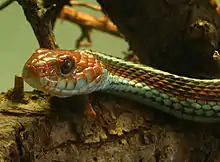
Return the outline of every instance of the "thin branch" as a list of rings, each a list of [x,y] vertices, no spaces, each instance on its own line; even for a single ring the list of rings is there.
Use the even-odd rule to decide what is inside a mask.
[[[81,34],[80,36],[76,41],[75,47],[77,48],[82,47],[87,47],[91,46],[92,42],[91,35],[92,29],[89,27],[84,26],[80,26],[81,30]],[[87,42],[84,41],[86,38]]]
[[[53,0],[49,1],[51,0],[46,0],[48,1],[44,1],[44,8],[50,8],[52,7],[50,6],[55,6],[51,8],[53,8],[54,8],[52,12],[49,12],[49,13],[51,17],[50,22],[51,20],[52,29],[54,29],[54,26],[58,16],[59,16],[63,7],[63,6],[67,5],[71,5],[69,4],[69,0],[61,0],[63,1],[58,0],[57,2]]]
[[[23,79],[21,75],[15,75],[14,86],[14,88],[13,89],[8,91],[6,95],[7,98],[15,102],[17,102],[26,101],[23,99],[24,95],[24,83]]]
[[[70,4],[73,5],[78,6],[82,6],[86,7],[90,9],[101,11],[101,7],[96,5],[90,4],[84,2],[76,1],[70,1]]]
[[[65,20],[73,23],[78,24],[83,32],[78,40],[77,39],[76,47],[81,44],[81,45],[85,45],[88,46],[91,42],[91,30],[94,29],[116,36],[120,38],[124,38],[122,34],[118,31],[117,27],[105,16],[103,16],[99,18],[96,17],[86,13],[80,12],[72,8],[64,6],[61,12],[60,17],[61,20]],[[85,39],[86,39],[90,42],[86,43],[81,41]]]
[[[44,6],[39,6],[38,1],[36,0],[17,0],[18,2],[22,7],[24,11],[26,18],[31,25],[39,43],[40,47],[48,48],[51,49],[56,48],[58,47],[55,41],[51,23],[51,19],[53,12],[56,7],[53,5],[47,8],[42,7]]]
[[[11,4],[11,3],[15,1],[16,0],[8,0],[4,1],[4,2],[0,4],[0,10],[4,9],[5,8]]]

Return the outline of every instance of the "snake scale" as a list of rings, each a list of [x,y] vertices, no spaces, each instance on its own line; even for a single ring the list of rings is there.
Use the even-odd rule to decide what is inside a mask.
[[[52,96],[65,97],[69,97],[75,95],[89,94],[95,91],[103,91],[119,95],[120,96],[129,98],[168,113],[179,118],[182,118],[199,122],[206,122],[208,123],[220,121],[220,79],[197,79],[180,76],[152,68],[148,66],[131,62],[102,53],[89,50],[73,50],[51,49],[38,48],[27,61],[24,66],[22,73],[23,79],[32,87],[52,95]]]

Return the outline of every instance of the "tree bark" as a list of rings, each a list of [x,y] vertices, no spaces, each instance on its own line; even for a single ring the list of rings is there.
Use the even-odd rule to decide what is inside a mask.
[[[23,100],[15,101],[9,97],[12,93],[4,93],[0,95],[0,138],[0,161],[7,161],[72,161],[88,162],[97,161],[113,161],[134,162],[138,161],[155,162],[167,162],[171,161],[178,162],[220,162],[219,124],[211,124],[197,123],[176,118],[151,108],[126,99],[99,92],[91,94],[89,97],[96,113],[96,117],[88,118],[84,115],[85,98],[81,96],[63,99],[48,96],[37,91],[33,92],[25,92]],[[219,32],[220,18],[218,5],[212,0],[154,0],[150,1],[142,0],[137,1],[127,0],[98,0],[103,10],[118,28],[128,42],[131,48],[139,57],[141,62],[156,68],[176,74],[198,78],[211,78],[220,76],[219,61],[214,60],[212,55],[219,47]],[[30,14],[28,19],[34,30],[41,47],[53,48],[57,46],[53,37],[52,26],[48,21],[48,17],[42,19],[30,12],[36,12],[30,7],[37,7],[33,4],[38,0],[18,0],[26,14]],[[40,26],[47,28],[43,35],[37,24],[41,21],[47,21]]]

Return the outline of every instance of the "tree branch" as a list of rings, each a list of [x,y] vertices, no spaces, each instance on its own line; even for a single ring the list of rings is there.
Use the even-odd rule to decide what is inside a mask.
[[[55,41],[54,35],[52,29],[52,25],[51,20],[53,16],[53,11],[55,11],[56,6],[55,4],[48,7],[49,8],[44,8],[42,4],[40,6],[38,0],[17,0],[18,2],[22,7],[26,18],[32,27],[36,37],[39,43],[40,47],[48,48],[50,49],[57,48],[58,46]]]
[[[0,10],[4,9],[5,8],[13,2],[16,0],[6,0],[0,4]]]
[[[117,27],[105,16],[98,18],[94,16],[90,15],[86,13],[80,12],[72,8],[64,6],[59,17],[63,20],[69,21],[71,22],[79,25],[81,29],[82,33],[79,39],[77,40],[76,45],[77,49],[80,46],[90,46],[91,44],[91,33],[92,29],[101,30],[99,31],[105,32],[118,37],[123,38],[123,36],[120,32],[119,34]],[[85,39],[89,40],[88,41],[88,44],[86,44],[82,41]]]

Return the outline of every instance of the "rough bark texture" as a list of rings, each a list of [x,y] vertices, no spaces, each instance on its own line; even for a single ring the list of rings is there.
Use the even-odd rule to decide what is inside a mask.
[[[214,50],[218,48],[219,44],[219,36],[220,18],[217,4],[212,0],[159,0],[155,1],[139,0],[141,1],[123,0],[116,1],[108,0],[97,0],[113,22],[117,25],[119,30],[126,38],[130,46],[140,58],[141,62],[160,69],[181,75],[201,78],[208,77],[219,76],[218,62],[213,61],[212,56]],[[209,23],[205,25],[200,25],[196,22],[201,20]]]
[[[216,162],[220,161],[220,133],[218,124],[201,124],[175,118],[166,114],[123,98],[117,98],[114,96],[103,93],[95,93],[90,96],[92,104],[97,114],[95,118],[86,118],[82,111],[84,106],[82,101],[83,97],[77,97],[64,99],[50,98],[38,92],[24,93],[24,99],[22,103],[16,102],[6,99],[6,94],[0,94],[0,160],[3,161],[78,161],[82,162],[103,161],[112,161],[135,162],[139,161],[154,162],[167,162],[171,161],[180,162]],[[137,1],[129,0],[97,0],[101,5],[111,20],[115,23],[130,45],[140,58],[141,62],[173,73],[196,77],[217,77],[219,74],[218,62],[213,60],[212,55],[215,49],[219,49],[219,31],[220,19],[216,3],[210,0],[141,0]],[[50,48],[56,46],[52,37],[45,37],[40,34],[38,36],[40,46]],[[31,23],[33,28],[38,32],[43,32]],[[27,5],[24,0],[20,0],[20,5]],[[23,6],[25,11],[30,9]],[[51,33],[50,28],[47,33]],[[32,0],[31,3],[36,2]]]

